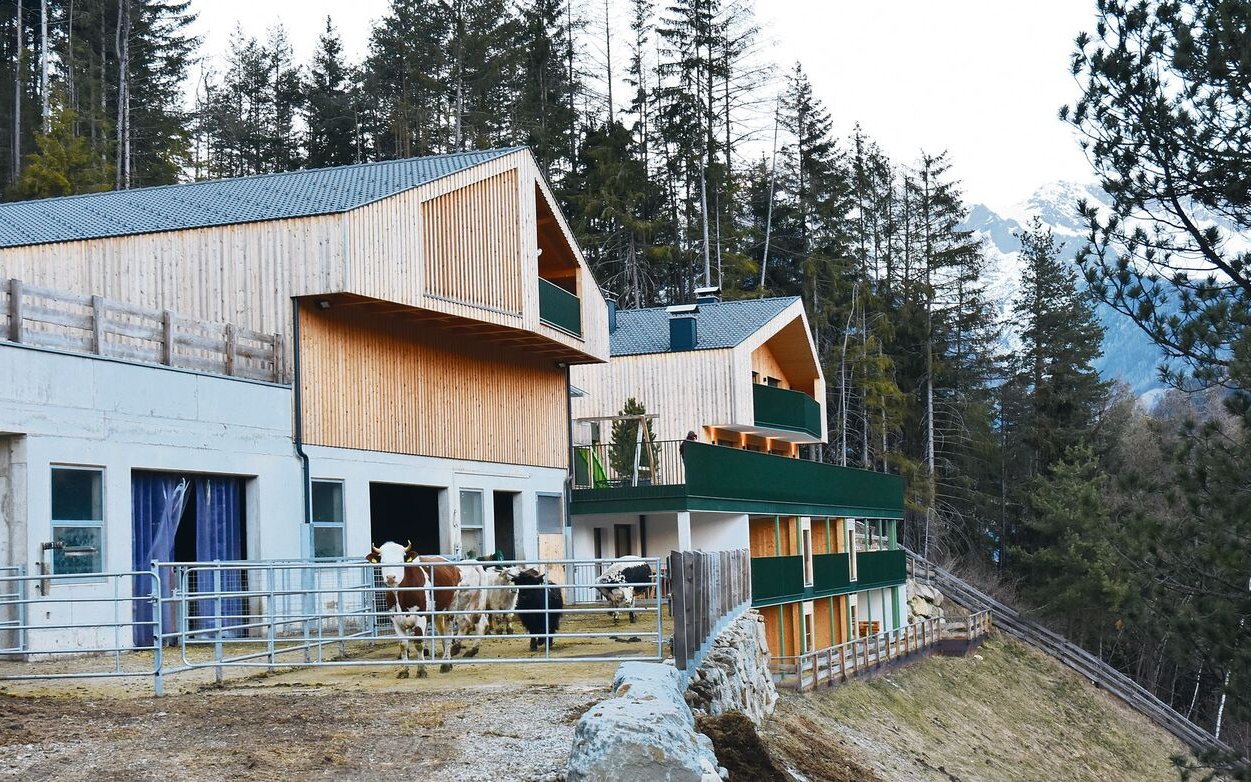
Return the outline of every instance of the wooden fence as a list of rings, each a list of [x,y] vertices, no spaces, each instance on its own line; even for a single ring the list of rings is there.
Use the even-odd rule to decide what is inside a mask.
[[[750,551],[746,549],[719,552],[673,551],[669,558],[670,608],[675,623],[672,648],[675,667],[689,675],[697,668],[717,634],[729,623],[746,611],[751,605]]]
[[[898,628],[859,638],[834,646],[797,655],[772,658],[770,665],[779,685],[805,691],[821,685],[832,686],[881,668],[888,664],[931,649],[944,641],[971,642],[988,634],[991,627],[989,610],[972,615],[965,621],[954,622],[940,618],[924,620]]]
[[[285,382],[284,349],[282,335],[261,333],[227,324],[209,323],[185,318],[169,311],[147,308],[94,296],[66,292],[30,285],[11,278],[5,288],[5,301],[0,310],[8,320],[0,335],[15,343],[59,349],[271,382]]]
[[[1206,730],[1192,722],[1125,674],[1081,647],[1038,623],[1024,617],[1016,610],[977,589],[950,572],[909,551],[908,568],[910,577],[934,585],[948,598],[970,611],[993,612],[995,626],[1001,630],[1041,650],[1109,692],[1162,727],[1193,749],[1231,752],[1231,748]]]

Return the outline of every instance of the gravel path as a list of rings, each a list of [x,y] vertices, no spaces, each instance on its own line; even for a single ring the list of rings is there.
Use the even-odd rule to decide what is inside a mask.
[[[0,779],[43,780],[275,780],[394,780],[398,778],[453,780],[562,780],[577,718],[607,693],[607,683],[536,684],[451,690],[406,689],[375,684],[357,689],[268,683],[159,698],[36,697],[0,696]]]

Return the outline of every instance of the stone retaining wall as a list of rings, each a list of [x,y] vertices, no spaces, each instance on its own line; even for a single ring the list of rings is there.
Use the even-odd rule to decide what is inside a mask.
[[[715,716],[731,712],[741,712],[759,727],[773,711],[777,700],[777,692],[769,667],[769,658],[763,617],[757,611],[750,611],[729,625],[714,641],[709,652],[690,680],[685,696],[686,701],[696,715]]]

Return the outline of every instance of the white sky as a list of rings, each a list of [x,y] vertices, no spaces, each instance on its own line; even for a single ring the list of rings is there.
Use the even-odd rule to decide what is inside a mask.
[[[839,132],[848,132],[856,121],[897,161],[912,162],[922,149],[932,153],[949,149],[955,174],[964,180],[967,199],[1000,208],[1025,198],[1042,184],[1058,179],[1091,180],[1090,170],[1070,130],[1055,117],[1060,104],[1074,101],[1077,89],[1067,67],[1075,34],[1093,27],[1094,0],[800,0],[757,0],[757,16],[763,26],[768,55],[784,70],[797,59],[805,65],[816,92],[834,115]],[[281,19],[302,63],[309,57],[328,14],[333,17],[352,60],[365,51],[371,22],[384,13],[388,0],[197,0],[197,31],[204,39],[202,52],[212,61],[223,53],[236,21],[250,34],[260,35]],[[623,65],[624,52],[614,54]]]

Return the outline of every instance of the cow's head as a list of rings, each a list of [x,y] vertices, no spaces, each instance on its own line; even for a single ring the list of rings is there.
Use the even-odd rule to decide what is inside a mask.
[[[381,565],[381,574],[384,584],[389,587],[396,587],[403,581],[405,568],[404,564],[409,561],[413,555],[411,543],[406,547],[394,542],[387,541],[381,546],[373,546],[370,554],[366,556],[366,560],[372,563]]]

